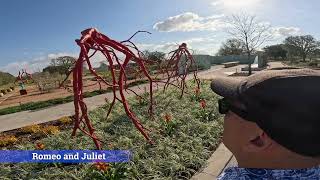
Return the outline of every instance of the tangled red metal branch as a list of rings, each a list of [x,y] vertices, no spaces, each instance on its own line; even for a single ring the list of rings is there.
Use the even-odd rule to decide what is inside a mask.
[[[117,99],[121,102],[126,113],[136,127],[149,143],[153,143],[148,134],[145,132],[146,128],[141,124],[139,120],[131,110],[125,96],[124,91],[129,90],[127,86],[126,68],[131,61],[137,64],[143,73],[147,78],[149,82],[150,94],[150,101],[149,112],[153,113],[153,81],[147,70],[143,59],[141,58],[140,53],[141,53],[131,40],[133,36],[142,31],[139,31],[128,40],[120,42],[113,40],[97,31],[97,29],[91,28],[81,32],[82,36],[80,40],[75,40],[81,49],[78,60],[76,61],[74,69],[72,70],[73,76],[74,105],[75,107],[75,124],[73,129],[72,136],[75,136],[76,132],[78,129],[92,138],[97,148],[101,149],[101,142],[95,134],[94,129],[88,116],[88,110],[84,101],[83,90],[83,66],[85,62],[88,66],[89,70],[96,78],[99,83],[103,83],[112,88],[113,95],[113,99],[108,111],[108,117]],[[112,82],[107,81],[96,73],[91,64],[90,59],[98,51],[102,53],[108,62],[112,78]],[[118,54],[122,54],[125,58],[121,61]],[[116,75],[116,71],[119,71],[119,75],[117,79]],[[116,91],[119,90],[120,97],[117,96]],[[130,49],[134,49],[138,52],[136,54]],[[90,50],[95,51],[89,56]]]
[[[72,136],[75,136],[78,129],[92,138],[97,148],[101,150],[101,140],[95,135],[95,131],[88,116],[88,109],[84,101],[83,88],[85,87],[83,83],[83,67],[85,63],[88,66],[89,70],[94,76],[101,89],[101,82],[112,89],[113,99],[108,110],[107,117],[109,116],[117,100],[122,103],[124,110],[135,126],[149,143],[153,143],[146,131],[147,130],[140,122],[134,113],[130,108],[124,93],[129,91],[133,93],[141,99],[142,97],[132,90],[128,88],[127,81],[128,79],[127,74],[134,74],[134,78],[145,76],[149,84],[149,113],[153,115],[153,86],[155,82],[158,87],[158,83],[164,83],[164,90],[166,90],[170,84],[181,89],[181,97],[184,95],[186,86],[186,78],[191,68],[196,67],[193,76],[199,90],[200,88],[200,81],[197,76],[197,67],[195,62],[185,43],[181,44],[178,49],[169,53],[170,58],[164,61],[165,65],[164,68],[158,68],[160,73],[165,75],[165,81],[157,79],[157,74],[154,79],[150,76],[146,63],[153,65],[156,63],[155,62],[144,58],[143,54],[131,40],[135,35],[141,32],[150,33],[145,31],[139,31],[137,32],[127,40],[119,42],[111,39],[94,28],[90,28],[81,32],[82,36],[79,40],[75,40],[80,47],[80,52],[78,60],[75,62],[74,67],[70,72],[73,76],[73,84],[75,115],[75,124],[72,132]],[[109,82],[98,74],[93,68],[90,59],[99,51],[106,59],[112,80]],[[119,95],[115,92],[119,90]],[[89,54],[91,50],[94,53]],[[178,85],[174,84],[178,81]]]
[[[17,77],[16,78],[15,83],[19,81],[23,83],[24,83],[28,80],[33,80],[32,76],[33,75],[29,73],[25,70],[27,69],[23,69],[21,70],[20,70]]]
[[[177,49],[169,53],[170,57],[166,63],[164,71],[166,72],[167,76],[167,81],[165,82],[164,91],[168,88],[169,85],[173,85],[181,89],[181,93],[180,98],[183,96],[187,87],[186,78],[189,73],[191,68],[195,68],[193,72],[194,79],[197,85],[197,89],[200,89],[200,81],[197,75],[198,69],[197,65],[192,55],[188,49],[186,43],[182,43]],[[177,81],[178,85],[173,84]]]

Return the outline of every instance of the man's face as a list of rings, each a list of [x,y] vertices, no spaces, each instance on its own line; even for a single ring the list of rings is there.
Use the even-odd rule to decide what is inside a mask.
[[[255,137],[255,133],[257,130],[257,125],[254,123],[244,120],[240,117],[233,113],[233,112],[229,111],[225,116],[224,121],[224,123],[223,142],[229,150],[237,157],[243,157],[246,152],[245,147],[249,144],[251,139]]]

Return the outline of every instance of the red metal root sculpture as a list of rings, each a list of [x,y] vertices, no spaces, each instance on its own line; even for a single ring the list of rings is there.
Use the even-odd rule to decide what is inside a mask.
[[[180,98],[182,98],[184,94],[187,87],[186,80],[187,75],[189,74],[190,68],[194,68],[193,73],[194,79],[197,85],[197,89],[200,90],[200,81],[197,75],[198,68],[196,63],[187,47],[187,43],[182,43],[177,50],[175,50],[169,53],[169,55],[172,54],[169,59],[166,63],[165,67],[165,71],[167,75],[167,80],[164,87],[164,92],[168,87],[168,86],[173,84],[173,83],[177,81],[179,86],[175,86],[181,89],[181,93]]]
[[[24,83],[29,80],[33,80],[32,75],[33,74],[29,74],[26,70],[27,69],[21,69],[23,70],[19,71],[18,76],[16,78],[15,83],[19,81],[22,83]]]
[[[128,90],[138,95],[134,91],[129,89],[127,85],[126,71],[125,70],[129,63],[131,61],[135,62],[147,78],[150,85],[150,104],[149,111],[153,113],[153,95],[152,91],[153,85],[153,81],[146,68],[143,60],[140,55],[140,52],[136,46],[131,42],[131,38],[138,33],[134,34],[130,39],[120,42],[113,40],[97,31],[97,29],[91,28],[81,32],[82,36],[80,40],[76,40],[77,44],[80,46],[81,50],[78,60],[76,61],[74,69],[72,70],[73,76],[74,105],[75,107],[75,122],[72,134],[72,136],[75,136],[78,129],[92,138],[98,150],[101,149],[101,142],[95,134],[94,129],[88,116],[88,110],[84,101],[83,90],[83,66],[86,62],[90,71],[97,79],[99,83],[103,83],[111,87],[113,92],[113,99],[108,111],[108,116],[117,100],[122,103],[126,113],[136,127],[149,143],[153,143],[145,131],[146,130],[132,111],[125,96],[124,91]],[[107,81],[98,75],[92,67],[90,60],[90,58],[99,51],[104,55],[108,63],[112,78],[112,82]],[[120,60],[119,55],[120,54],[124,55],[124,59]],[[116,70],[120,71],[117,79],[116,75]],[[137,50],[137,54],[133,53],[131,49]],[[116,91],[119,90],[120,97],[117,96]],[[89,53],[90,50],[94,51],[90,56]]]

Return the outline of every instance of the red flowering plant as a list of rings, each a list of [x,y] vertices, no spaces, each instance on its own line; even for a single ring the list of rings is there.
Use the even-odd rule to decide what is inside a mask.
[[[99,171],[104,172],[108,171],[109,167],[110,167],[108,163],[101,162],[98,162],[94,163],[94,168]]]
[[[198,96],[199,96],[201,92],[200,93],[200,88],[195,88],[195,95]]]
[[[167,113],[164,115],[164,119],[166,123],[169,123],[172,119],[172,115]]]
[[[209,108],[206,100],[202,99],[199,102],[199,110],[195,111],[196,113],[196,117],[200,118],[203,121],[209,121],[213,120],[215,116],[213,112],[214,112],[213,109],[211,109]]]
[[[89,175],[92,179],[104,179],[113,180],[126,179],[127,177],[127,170],[126,163],[113,163],[111,164],[103,162],[95,162],[92,166],[91,171]]]
[[[199,101],[203,99],[204,97],[204,95],[202,93],[200,88],[196,87],[193,92],[190,97],[191,101]]]
[[[39,142],[38,141],[35,145],[35,148],[38,150],[44,150],[45,146],[43,143]]]
[[[165,135],[172,136],[177,127],[177,122],[175,121],[170,113],[165,113],[162,118],[163,119],[162,123],[164,128],[163,134],[164,133]]]
[[[205,109],[207,105],[206,106],[206,101],[205,100],[201,100],[200,103],[200,107],[203,109]]]

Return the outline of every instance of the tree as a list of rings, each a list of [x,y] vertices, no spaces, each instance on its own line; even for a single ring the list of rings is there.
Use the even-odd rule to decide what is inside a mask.
[[[66,74],[66,76],[71,69],[76,61],[76,58],[69,56],[63,56],[51,60],[51,62],[49,66],[43,69],[44,72],[50,72],[48,73],[52,74],[56,72],[57,72],[61,74]]]
[[[310,60],[312,60],[312,58],[316,58],[320,57],[320,49],[317,49],[313,51],[310,56]]]
[[[244,50],[245,54],[247,54],[249,62],[249,75],[251,75],[252,74],[250,58],[253,53],[266,41],[271,39],[271,33],[269,32],[270,28],[270,25],[257,21],[256,16],[252,16],[245,14],[241,14],[237,15],[233,15],[229,17],[227,21],[230,26],[227,31],[234,38],[240,41],[244,44]]]
[[[76,61],[76,58],[69,56],[61,56],[63,57],[59,57],[51,60],[51,66],[61,66],[66,68],[67,69],[71,68]]]
[[[241,40],[240,42],[238,39],[229,39],[224,43],[223,43],[218,52],[217,55],[221,56],[236,55],[240,55],[244,53],[244,45]]]
[[[302,58],[303,60],[304,63],[308,55],[311,55],[319,46],[320,48],[320,43],[316,41],[316,40],[313,36],[309,35],[305,35],[303,36],[291,36],[286,38],[284,42],[284,43],[289,51],[292,52],[296,51]]]
[[[144,56],[145,59],[157,62],[157,63],[161,63],[165,58],[166,54],[162,52],[157,51],[151,52],[146,50],[146,51],[143,52]]]
[[[60,66],[47,66],[49,67],[45,67],[43,70],[43,72],[47,72],[51,74],[57,73],[62,74],[66,74],[66,69],[64,67]]]
[[[281,58],[283,60],[287,58],[287,53],[289,52],[282,47],[285,45],[281,44],[276,45],[266,46],[264,49],[265,53],[267,56],[267,57],[275,59]]]
[[[108,67],[107,63],[102,61],[101,63],[100,61],[100,64],[98,68],[94,68],[97,69],[95,70],[99,72],[108,71],[109,67]]]

